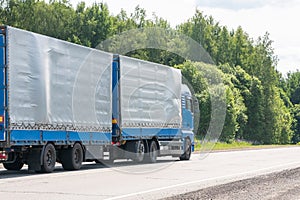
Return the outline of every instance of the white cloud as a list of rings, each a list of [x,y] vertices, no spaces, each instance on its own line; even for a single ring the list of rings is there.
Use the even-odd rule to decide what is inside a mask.
[[[196,0],[196,5],[200,7],[207,7],[218,8],[222,8],[236,10],[244,9],[255,8],[260,7],[264,5],[264,2],[259,0],[219,0]]]
[[[300,1],[298,0],[284,0],[286,1],[280,0],[195,0],[197,6],[200,7],[223,8],[222,9],[236,10],[249,9],[259,8],[270,5],[281,7],[295,4]]]

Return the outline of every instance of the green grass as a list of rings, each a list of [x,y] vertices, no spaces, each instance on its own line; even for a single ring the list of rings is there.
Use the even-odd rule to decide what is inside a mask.
[[[230,150],[234,150],[253,149],[274,148],[285,147],[289,147],[294,146],[296,145],[254,145],[248,142],[240,141],[235,141],[231,143],[216,142],[216,143],[211,142],[207,142],[203,144],[201,144],[201,141],[196,141],[195,151],[206,151],[210,150],[215,151]]]

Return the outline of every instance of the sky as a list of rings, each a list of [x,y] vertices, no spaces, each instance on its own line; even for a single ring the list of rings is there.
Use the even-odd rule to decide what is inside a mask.
[[[196,9],[203,11],[204,15],[208,16],[212,15],[214,19],[222,25],[230,29],[236,29],[239,25],[247,32],[249,36],[255,40],[260,36],[263,36],[266,32],[270,32],[270,38],[274,41],[273,45],[275,52],[279,59],[277,70],[285,74],[290,71],[300,70],[300,24],[298,20],[300,17],[300,0],[171,0],[124,0],[120,1],[114,0],[87,0],[85,4],[90,5],[94,2],[103,2],[107,4],[111,13],[115,15],[119,13],[122,8],[128,13],[132,13],[137,5],[145,9],[150,19],[153,13],[169,21],[173,27],[186,21],[194,15]],[[81,0],[70,0],[71,4],[75,5]]]

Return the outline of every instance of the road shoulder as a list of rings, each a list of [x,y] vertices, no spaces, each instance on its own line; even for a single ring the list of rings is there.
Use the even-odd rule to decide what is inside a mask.
[[[233,182],[221,185],[214,186],[198,190],[198,191],[188,193],[171,197],[165,199],[165,200],[182,199],[180,200],[189,199],[208,199],[219,200],[242,199],[252,199],[269,200],[273,199],[282,200],[287,200],[285,199],[294,200],[299,199],[300,193],[300,168],[295,168],[297,169],[286,170],[279,172],[269,174],[243,180]]]

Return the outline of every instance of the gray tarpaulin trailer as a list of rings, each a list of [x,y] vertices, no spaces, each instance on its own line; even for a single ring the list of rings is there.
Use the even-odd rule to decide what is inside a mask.
[[[157,156],[169,155],[177,156],[187,161],[193,148],[193,110],[192,96],[188,88],[181,83],[181,74],[179,70],[167,66],[104,52],[34,33],[2,25],[0,33],[0,80],[2,87],[0,94],[0,162],[4,163],[5,168],[11,170],[20,170],[24,164],[28,164],[30,169],[37,171],[50,172],[54,170],[56,161],[62,163],[64,169],[70,170],[79,169],[84,161],[101,161],[107,154],[110,161],[120,158],[129,158],[140,162],[144,161],[155,162]]]

